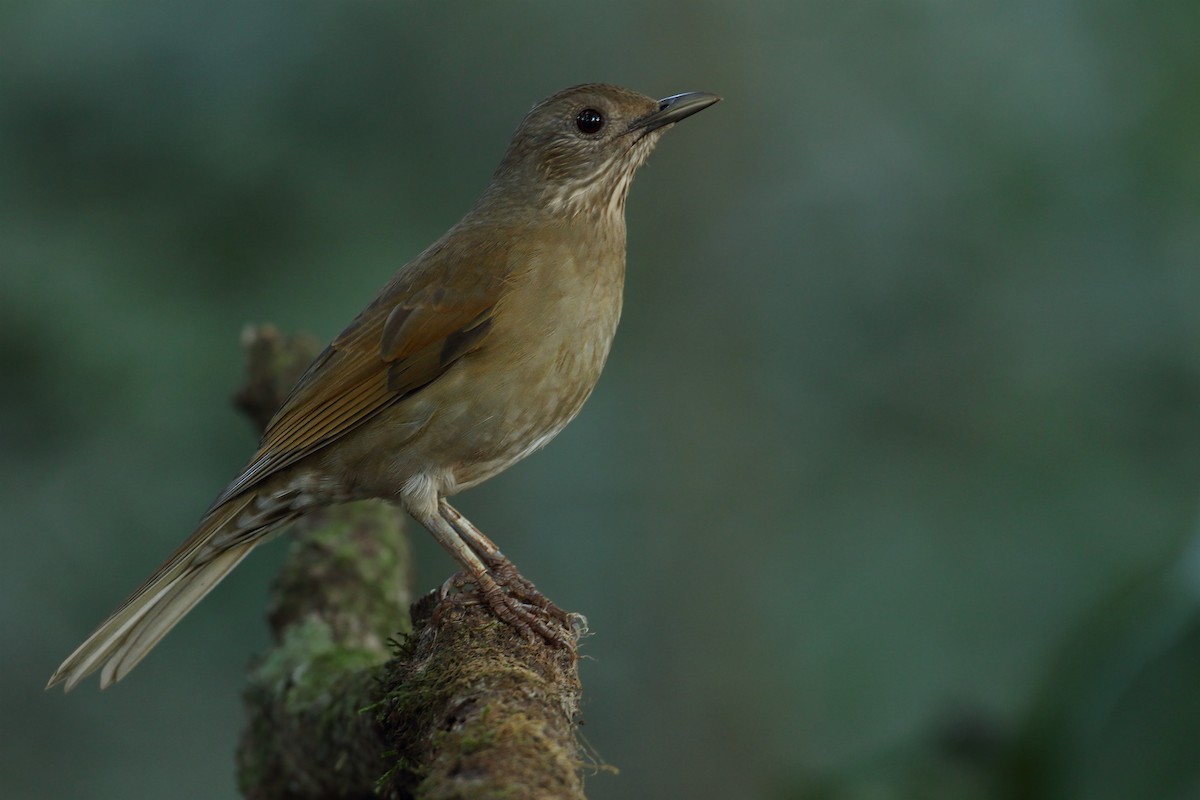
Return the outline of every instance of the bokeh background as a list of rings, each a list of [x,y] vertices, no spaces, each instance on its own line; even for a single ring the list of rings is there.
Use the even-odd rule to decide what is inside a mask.
[[[458,219],[484,185],[526,108],[564,85],[603,79],[656,95],[708,89],[727,99],[669,134],[631,191],[626,314],[605,376],[584,414],[547,450],[462,498],[461,505],[558,604],[587,614],[586,738],[621,773],[588,779],[592,798],[1200,798],[1200,553],[1196,525],[1200,464],[1200,46],[1200,3],[1105,0],[552,3],[10,0],[0,5],[0,633],[0,793],[6,798],[232,798],[244,666],[267,639],[261,610],[282,546],[266,547],[209,598],[129,680],[108,692],[42,693],[50,671],[179,541],[252,450],[255,437],[228,401],[242,374],[239,329],[254,320],[332,338],[395,269]],[[420,585],[432,588],[451,572],[451,562],[420,534]]]

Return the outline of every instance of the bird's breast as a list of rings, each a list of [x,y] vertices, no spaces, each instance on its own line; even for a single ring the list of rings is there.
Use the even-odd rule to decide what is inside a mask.
[[[594,388],[609,353],[621,311],[624,264],[623,236],[620,247],[583,248],[547,247],[529,253],[524,262],[515,265],[508,290],[496,306],[492,331],[480,348],[465,357],[430,388],[439,405],[428,427],[413,445],[425,451],[430,467],[446,476],[444,489],[447,494],[478,484],[547,444],[575,417]]]

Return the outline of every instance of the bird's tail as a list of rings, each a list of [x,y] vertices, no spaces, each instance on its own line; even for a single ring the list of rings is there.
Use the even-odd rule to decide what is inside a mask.
[[[96,669],[101,669],[101,689],[126,676],[172,628],[263,540],[263,534],[282,523],[262,525],[262,518],[252,513],[243,515],[257,495],[249,492],[214,508],[195,531],[142,586],[138,589],[67,658],[50,679],[47,689],[63,681],[68,692]]]

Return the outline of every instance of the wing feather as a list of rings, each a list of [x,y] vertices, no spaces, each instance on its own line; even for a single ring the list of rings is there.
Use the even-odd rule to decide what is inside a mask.
[[[471,242],[482,232],[461,231],[452,243],[449,236],[401,270],[359,317],[330,344],[300,379],[267,428],[258,450],[239,478],[234,480],[214,503],[214,508],[343,436],[401,400],[421,391],[467,354],[484,346],[492,329],[492,312],[504,289],[508,272],[507,251],[494,245],[472,252]],[[484,251],[486,259],[476,257]]]

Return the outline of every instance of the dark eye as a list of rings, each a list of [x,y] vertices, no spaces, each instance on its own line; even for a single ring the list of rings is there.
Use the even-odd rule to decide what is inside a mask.
[[[576,118],[576,123],[578,130],[585,134],[595,134],[604,126],[605,118],[601,112],[592,108],[588,108],[580,111]]]

